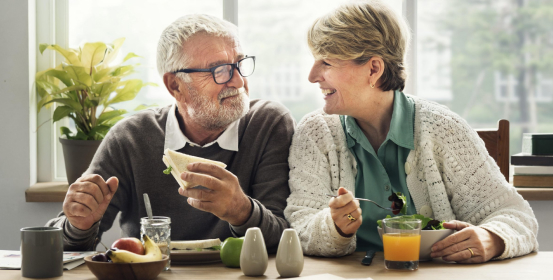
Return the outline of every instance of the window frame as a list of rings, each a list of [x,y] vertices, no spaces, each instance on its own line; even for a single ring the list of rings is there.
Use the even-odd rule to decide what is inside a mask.
[[[49,108],[42,108],[37,115],[37,124],[33,128],[37,133],[37,182],[62,182],[67,181],[66,177],[59,174],[65,174],[61,145],[58,140],[60,135],[59,126],[68,126],[68,120],[62,120],[52,124],[51,118],[56,105]],[[45,0],[36,2],[36,43],[56,44],[64,48],[68,48],[69,36],[69,0]],[[403,14],[411,28],[411,45],[406,56],[407,60],[409,78],[407,81],[405,91],[416,96],[416,71],[409,71],[416,68],[416,13],[417,0],[403,0],[402,6]],[[54,67],[63,61],[63,57],[55,52],[48,51],[41,54],[36,47],[37,72]],[[238,26],[238,19],[239,13],[238,0],[221,0],[223,7],[223,19],[233,23]],[[31,98],[31,102],[37,101]]]

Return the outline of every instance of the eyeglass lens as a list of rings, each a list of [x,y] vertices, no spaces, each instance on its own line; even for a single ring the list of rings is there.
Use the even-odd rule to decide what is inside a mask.
[[[225,64],[227,65],[222,65],[216,68],[213,72],[214,78],[215,78],[215,82],[220,84],[228,82],[231,78],[232,73],[233,69],[232,65]],[[253,57],[248,57],[239,61],[238,70],[241,76],[246,77],[252,74],[254,70],[254,61]]]

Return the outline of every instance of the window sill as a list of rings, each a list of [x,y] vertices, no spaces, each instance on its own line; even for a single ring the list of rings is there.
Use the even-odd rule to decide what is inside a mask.
[[[63,202],[69,186],[67,182],[44,182],[40,183],[37,183],[29,187],[25,192],[26,202]]]
[[[25,191],[26,202],[63,202],[68,188],[67,182],[45,182],[41,183],[38,183],[31,186]],[[553,188],[516,188],[519,194],[523,195],[523,198],[529,201],[553,200]]]

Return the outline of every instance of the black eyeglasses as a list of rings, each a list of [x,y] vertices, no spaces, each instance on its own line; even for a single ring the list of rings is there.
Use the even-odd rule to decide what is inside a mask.
[[[242,77],[247,77],[253,73],[255,68],[255,56],[247,56],[235,63],[231,63],[218,65],[211,68],[205,69],[182,69],[174,71],[173,73],[183,72],[183,73],[206,72],[211,72],[215,83],[220,84],[224,84],[231,80],[233,76],[234,70],[236,68]]]

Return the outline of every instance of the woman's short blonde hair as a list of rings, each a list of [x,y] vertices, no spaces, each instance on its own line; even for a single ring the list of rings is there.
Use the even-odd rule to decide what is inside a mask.
[[[376,56],[383,59],[385,67],[381,80],[380,89],[384,91],[393,90],[403,90],[405,86],[406,72],[404,58],[409,42],[410,37],[409,30],[405,21],[402,17],[398,17],[393,10],[380,1],[358,1],[345,4],[328,14],[316,20],[308,32],[308,44],[312,52],[317,59],[323,59],[327,58],[345,60],[352,60],[359,65],[367,63],[372,57]]]

